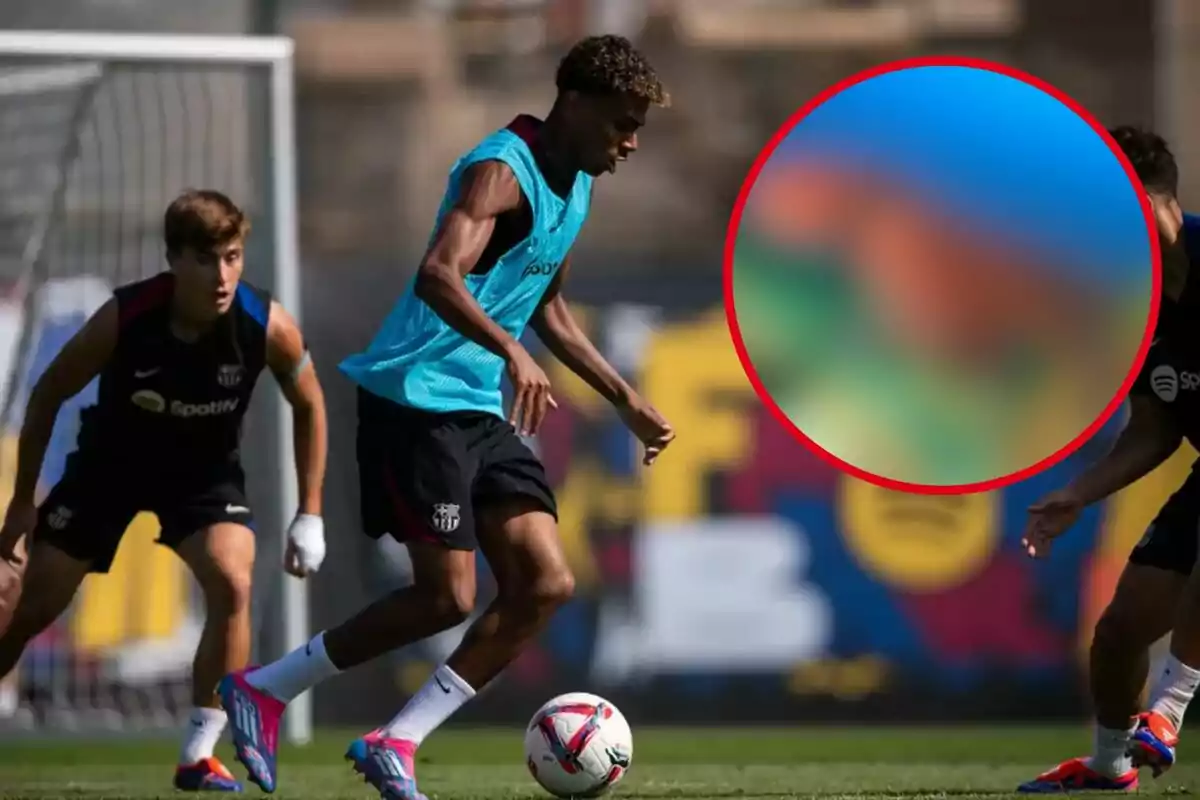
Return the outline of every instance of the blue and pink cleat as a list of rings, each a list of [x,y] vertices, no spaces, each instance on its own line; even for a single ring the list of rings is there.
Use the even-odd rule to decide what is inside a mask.
[[[385,738],[380,730],[376,730],[352,742],[346,753],[346,759],[352,762],[355,771],[363,776],[364,780],[378,790],[383,800],[427,800],[426,796],[419,792],[416,783],[414,761],[416,746],[412,741]]]
[[[1018,787],[1018,791],[1024,793],[1065,793],[1081,791],[1135,791],[1139,785],[1138,770],[1142,767],[1149,767],[1157,778],[1174,764],[1178,735],[1172,723],[1162,715],[1153,711],[1140,714],[1137,720],[1137,726],[1130,738],[1129,753],[1132,758],[1132,768],[1123,774],[1115,777],[1105,775],[1092,769],[1087,758],[1077,758],[1064,762],[1053,769]]]
[[[1174,725],[1161,714],[1151,711],[1139,715],[1137,728],[1131,736],[1130,751],[1135,768],[1143,766],[1149,767],[1156,779],[1175,763],[1178,735]]]
[[[265,792],[272,793],[276,788],[278,736],[280,720],[286,707],[285,703],[252,686],[246,680],[246,675],[255,668],[248,668],[224,677],[218,685],[218,693],[229,720],[237,760],[247,769],[249,779]]]
[[[1119,776],[1109,777],[1091,768],[1087,758],[1074,758],[1060,764],[1056,767],[1019,786],[1017,792],[1024,793],[1051,794],[1068,793],[1083,791],[1135,791],[1138,786],[1138,772],[1136,767]]]
[[[180,791],[202,792],[240,792],[244,789],[228,769],[215,757],[210,757],[189,765],[179,765],[174,776],[174,787]]]

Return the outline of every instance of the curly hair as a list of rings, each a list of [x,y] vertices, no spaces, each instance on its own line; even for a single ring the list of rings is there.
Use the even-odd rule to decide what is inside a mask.
[[[1179,171],[1175,158],[1164,139],[1156,133],[1133,126],[1118,126],[1108,131],[1128,159],[1137,175],[1148,191],[1168,194],[1173,197],[1177,194]]]
[[[655,70],[627,38],[615,35],[603,35],[585,38],[573,46],[560,63],[556,77],[556,85],[559,92],[574,91],[583,94],[630,94],[656,105],[665,107],[670,105],[670,96],[665,90]]]

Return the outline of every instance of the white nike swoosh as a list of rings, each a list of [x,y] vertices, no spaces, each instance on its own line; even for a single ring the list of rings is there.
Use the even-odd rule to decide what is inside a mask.
[[[135,371],[134,376],[135,379],[141,379],[153,376],[154,375],[161,371],[161,368],[154,368],[154,369]]]
[[[229,514],[250,514],[250,509],[246,507],[230,504],[225,507],[225,512]]]

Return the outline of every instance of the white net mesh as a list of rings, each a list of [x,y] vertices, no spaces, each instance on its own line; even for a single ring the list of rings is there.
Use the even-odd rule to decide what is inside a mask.
[[[261,212],[267,175],[263,146],[268,123],[267,68],[257,66],[157,65],[29,59],[0,54],[0,230],[0,389],[5,402],[0,443],[0,507],[7,503],[14,473],[16,440],[30,387],[55,353],[118,284],[149,276],[164,268],[160,235],[162,213],[171,199],[186,187],[220,189],[235,198],[256,221],[255,241],[271,240]],[[68,612],[30,645],[17,671],[0,690],[0,728],[37,726],[46,730],[136,730],[175,724],[190,705],[189,676],[203,612],[190,577],[173,553],[153,543],[159,529],[153,515],[143,515],[132,523],[109,575],[88,577]],[[40,486],[41,496],[58,479],[77,435],[79,409],[95,400],[95,384],[65,405],[55,428]]]

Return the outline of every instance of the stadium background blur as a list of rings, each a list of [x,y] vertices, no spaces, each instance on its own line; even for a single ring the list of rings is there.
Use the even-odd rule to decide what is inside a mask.
[[[554,63],[574,39],[597,30],[627,34],[645,49],[675,95],[674,108],[653,117],[630,168],[598,184],[595,210],[577,248],[570,292],[600,345],[679,430],[679,440],[653,470],[640,474],[628,435],[603,403],[557,365],[550,374],[561,407],[548,420],[538,446],[560,498],[562,531],[580,589],[540,642],[456,722],[512,724],[556,691],[585,688],[612,698],[638,724],[1084,720],[1083,667],[1090,630],[1132,545],[1191,463],[1189,450],[1085,518],[1047,564],[1027,562],[1016,545],[1028,503],[1078,470],[1088,450],[1047,473],[1002,492],[947,499],[897,495],[840,476],[787,438],[756,401],[728,339],[721,307],[721,254],[727,216],[748,166],[775,129],[808,98],[844,76],[898,56],[945,53],[989,58],[1030,71],[1072,95],[1103,122],[1152,124],[1171,140],[1181,164],[1183,206],[1199,195],[1200,99],[1187,91],[1200,72],[1200,5],[1183,0],[1137,3],[1126,0],[695,0],[409,1],[401,0],[10,0],[0,5],[0,28],[228,34],[279,33],[295,38],[303,322],[328,394],[332,438],[326,500],[330,557],[310,589],[313,630],[332,624],[408,575],[403,552],[357,533],[352,388],[334,369],[338,360],[366,343],[416,265],[452,159],[517,112],[548,108]],[[40,707],[97,703],[37,677],[66,671],[74,682],[107,675],[105,705],[120,716],[174,714],[198,629],[189,577],[169,553],[153,546],[153,522],[138,521],[111,576],[91,579],[69,616],[35,643],[22,665],[22,693]],[[401,701],[453,647],[457,634],[448,634],[331,681],[314,693],[317,726],[361,726]],[[276,559],[263,549],[258,618],[275,616]],[[22,324],[20,303],[0,301],[0,334],[13,341]],[[59,342],[80,319],[74,307],[47,321]],[[0,475],[11,481],[15,431],[10,423]],[[261,649],[278,648],[278,630],[261,625]],[[267,526],[277,525],[261,492],[253,496]],[[251,487],[277,466],[252,462]],[[90,269],[82,267],[52,280],[78,283]],[[102,264],[91,277],[114,283],[118,276]],[[71,445],[60,436],[52,461]],[[227,189],[239,195],[237,169]]]

